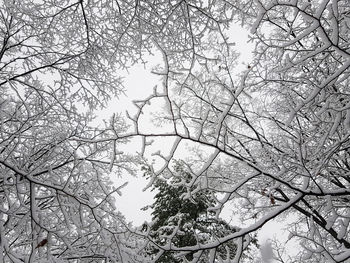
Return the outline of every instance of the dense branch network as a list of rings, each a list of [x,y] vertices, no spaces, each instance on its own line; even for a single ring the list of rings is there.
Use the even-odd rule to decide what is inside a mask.
[[[246,220],[252,221],[251,225],[216,241],[187,247],[175,247],[171,242],[161,247],[166,251],[195,251],[215,249],[222,243],[248,234],[260,228],[268,221],[294,213],[299,216],[290,231],[290,238],[298,238],[303,249],[296,258],[302,262],[344,262],[349,259],[349,182],[349,88],[349,7],[345,1],[271,1],[261,2],[241,1],[236,3],[236,10],[243,22],[252,27],[253,39],[256,44],[254,61],[250,62],[247,69],[237,78],[234,74],[236,55],[224,42],[219,43],[212,40],[213,47],[204,63],[203,58],[197,53],[190,66],[179,71],[172,64],[173,54],[160,47],[164,60],[164,69],[156,73],[164,77],[163,89],[156,89],[152,95],[143,101],[135,102],[139,109],[138,114],[131,118],[135,126],[135,133],[144,138],[145,153],[152,142],[160,137],[173,138],[174,144],[168,149],[154,153],[164,165],[154,173],[154,180],[166,171],[172,171],[173,160],[181,156],[187,156],[186,163],[194,179],[183,184],[190,190],[187,199],[206,188],[215,191],[218,205],[209,209],[219,215],[225,207],[238,206],[235,216],[241,215]],[[142,126],[143,113],[155,100],[163,100],[166,111],[155,113],[154,123],[167,127],[169,131],[161,133],[147,133]]]
[[[290,224],[290,239],[298,239],[302,248],[297,256],[288,259],[280,247],[276,247],[276,260],[283,262],[345,262],[350,258],[349,203],[350,168],[349,159],[350,104],[349,95],[349,42],[350,8],[347,1],[282,1],[235,1],[68,1],[58,4],[54,1],[0,1],[0,35],[2,45],[0,51],[0,125],[0,234],[0,262],[70,262],[83,262],[87,260],[119,262],[135,262],[154,261],[170,253],[174,259],[196,262],[233,262],[252,260],[246,252],[249,236],[274,219],[294,215],[298,218]],[[144,229],[133,229],[115,209],[113,194],[120,192],[120,187],[111,187],[108,174],[134,173],[136,165],[142,165],[150,171],[150,186],[162,178],[186,191],[179,199],[189,202],[204,193],[210,193],[210,204],[206,209],[218,221],[226,209],[233,209],[232,217],[239,217],[248,224],[240,228],[232,226],[223,235],[201,238],[203,233],[192,231],[192,244],[179,246],[174,240],[182,234],[183,225],[173,226],[175,220],[164,221],[164,226],[155,229],[152,222]],[[143,53],[161,53],[163,64],[153,71],[162,77],[162,84],[147,98],[135,102],[137,113],[126,120],[115,113],[102,129],[91,124],[95,107],[104,107],[111,97],[121,95],[124,88],[118,71],[143,60]],[[251,39],[255,43],[254,60],[247,62],[245,71],[237,72],[238,55],[224,30],[234,19],[253,31]],[[143,147],[134,157],[118,150],[134,138],[141,138]],[[189,180],[179,180],[173,164],[181,158]],[[151,121],[156,128],[151,132],[145,123],[150,122],[145,113],[153,109]],[[165,139],[170,143],[160,149],[156,142]],[[159,240],[159,229],[167,229],[165,238]],[[222,251],[227,244],[234,244],[235,250]],[[162,110],[156,111],[157,102],[163,105]]]
[[[0,172],[0,262],[84,262],[93,260],[97,262],[144,262],[144,255],[138,252],[142,246],[141,239],[133,235],[134,231],[115,207],[115,197],[123,186],[113,186],[108,175],[134,174],[141,158],[123,153],[119,149],[128,142],[128,126],[120,115],[114,114],[105,125],[97,127],[92,122],[96,109],[106,107],[109,99],[123,94],[121,71],[144,61],[143,54],[152,52],[154,39],[163,40],[158,44],[178,55],[174,63],[181,65],[199,48],[204,32],[215,31],[230,19],[209,1],[208,5],[175,1],[48,1],[5,1],[0,1]],[[202,23],[209,27],[199,27]]]

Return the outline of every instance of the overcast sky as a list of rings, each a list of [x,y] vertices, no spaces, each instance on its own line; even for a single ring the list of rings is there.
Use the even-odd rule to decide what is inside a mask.
[[[109,108],[101,112],[99,117],[107,119],[115,112],[122,112],[127,109],[131,115],[136,109],[132,102],[133,100],[142,99],[148,96],[152,93],[154,87],[161,84],[161,78],[157,75],[151,73],[153,67],[162,62],[161,60],[160,54],[146,58],[149,62],[145,65],[136,65],[129,70],[129,74],[125,74],[126,97],[122,96],[118,99],[111,102]],[[122,196],[117,197],[117,207],[126,217],[127,221],[133,221],[135,226],[142,224],[146,220],[151,220],[150,211],[142,211],[141,208],[152,203],[153,193],[148,190],[146,191],[141,191],[147,183],[140,172],[136,178],[125,176],[122,178],[113,178],[117,185],[120,185],[126,182],[129,182],[122,192]],[[252,57],[253,44],[248,42],[248,32],[239,26],[233,25],[228,33],[230,40],[236,43],[236,49],[241,54],[237,69],[237,73],[241,70],[247,67]],[[134,143],[128,146],[130,151],[139,151],[140,144]]]
[[[148,63],[145,65],[136,65],[129,70],[125,75],[125,80],[126,96],[122,96],[118,99],[111,101],[110,106],[99,114],[99,118],[107,119],[115,112],[124,112],[127,110],[131,115],[137,111],[132,102],[133,100],[142,99],[148,96],[152,93],[154,87],[161,84],[161,80],[160,76],[151,73],[153,67],[162,61],[159,53],[159,56],[148,57]],[[143,191],[143,189],[147,184],[146,179],[142,177],[141,170],[136,177],[124,176],[121,178],[111,176],[117,187],[128,181],[128,185],[122,190],[122,196],[116,196],[117,207],[124,215],[129,222],[133,222],[133,226],[139,226],[145,221],[151,221],[150,210],[144,211],[140,209],[153,203],[153,197],[155,193],[149,190]],[[231,40],[236,43],[236,50],[241,54],[237,69],[237,73],[246,68],[252,58],[253,43],[248,43],[248,32],[237,25],[233,25],[228,33]],[[285,241],[289,234],[280,230],[285,226],[286,222],[279,222],[273,221],[266,224],[259,233],[259,242],[262,244],[261,249],[261,257],[266,263],[274,261],[269,261],[271,244],[268,240],[277,235]],[[223,214],[226,220],[238,225],[243,223],[237,220],[230,218],[230,212],[229,208]],[[136,142],[128,145],[127,151],[135,152],[140,150],[140,144]],[[291,244],[293,247],[295,244]]]

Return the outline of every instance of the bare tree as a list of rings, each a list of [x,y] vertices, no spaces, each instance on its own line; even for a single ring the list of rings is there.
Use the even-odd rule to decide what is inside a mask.
[[[209,209],[219,215],[225,207],[230,207],[237,212],[232,216],[241,216],[249,226],[211,242],[185,247],[177,247],[170,242],[160,245],[153,240],[157,249],[176,252],[180,258],[188,251],[200,251],[209,250],[213,256],[221,244],[235,239],[238,247],[244,247],[243,238],[261,228],[266,222],[292,214],[298,217],[290,227],[290,238],[298,239],[302,248],[298,256],[289,262],[345,262],[350,259],[349,214],[349,133],[350,129],[349,72],[349,18],[350,7],[347,1],[229,1],[237,19],[252,30],[255,43],[254,60],[247,63],[247,69],[236,78],[234,70],[236,56],[225,39],[218,38],[212,31],[210,46],[203,44],[201,51],[196,52],[189,66],[179,70],[172,62],[175,56],[161,44],[157,45],[164,56],[164,67],[157,73],[164,76],[163,89],[155,90],[153,95],[143,101],[136,102],[140,109],[139,113],[132,118],[136,126],[135,133],[144,138],[145,152],[150,144],[158,138],[172,138],[174,143],[170,148],[153,153],[165,164],[155,173],[154,178],[166,170],[171,172],[172,159],[183,154],[184,145],[193,146],[188,152],[187,168],[192,172],[192,181],[184,183],[188,190],[187,199],[201,190],[208,189],[216,194],[218,205]],[[154,123],[169,128],[166,132],[149,132],[142,128],[142,113],[155,100],[163,100],[166,106],[163,112],[155,113]]]
[[[5,262],[119,261],[126,262],[146,261],[142,247],[154,246],[158,251],[170,251],[180,259],[195,251],[192,261],[201,261],[206,254],[211,262],[233,258],[228,249],[227,256],[220,259],[218,251],[225,243],[234,242],[237,249],[233,261],[241,261],[249,236],[269,221],[293,214],[298,218],[290,227],[290,238],[298,239],[303,249],[292,262],[344,262],[350,258],[349,223],[349,133],[350,127],[349,76],[349,5],[347,0],[335,1],[251,1],[100,1],[3,1],[0,8],[0,34],[2,45],[0,51],[0,124],[0,199],[0,258]],[[207,209],[219,216],[228,206],[246,222],[246,226],[213,240],[184,247],[175,247],[170,239],[163,245],[140,231],[132,230],[114,207],[113,195],[120,189],[111,187],[107,174],[131,172],[140,159],[120,153],[120,146],[135,137],[143,138],[143,147],[140,153],[145,162],[154,141],[163,138],[172,139],[173,146],[152,154],[163,166],[157,170],[149,164],[153,182],[161,174],[172,174],[173,159],[178,155],[187,155],[186,169],[191,175],[191,180],[182,182],[188,192],[182,197],[189,200],[200,191],[210,190],[216,205]],[[153,52],[154,45],[163,56],[164,65],[153,71],[163,77],[163,86],[144,100],[135,102],[139,112],[131,117],[132,130],[118,114],[113,115],[103,128],[92,127],[90,123],[95,107],[105,107],[109,97],[121,95],[123,87],[117,70],[127,68],[137,62],[143,62],[143,52]],[[256,44],[253,61],[247,62],[247,69],[236,77],[234,72],[238,57],[223,30],[234,18],[252,30],[252,39]],[[166,132],[149,131],[142,125],[143,113],[155,101],[165,103],[164,111],[154,113],[154,124],[168,128]],[[277,249],[279,260],[286,261],[281,249]],[[191,147],[187,154],[182,152],[186,144]]]
[[[96,132],[87,130],[84,118],[78,119],[73,115],[71,120],[60,108],[57,102],[52,102],[47,96],[39,100],[34,92],[24,95],[22,102],[6,96],[1,108],[2,120],[2,134],[1,185],[1,235],[2,255],[3,262],[36,262],[41,258],[43,262],[66,260],[77,258],[84,258],[91,259],[96,258],[116,260],[127,256],[126,243],[121,241],[127,229],[123,216],[115,211],[115,201],[112,195],[120,190],[111,186],[110,180],[107,176],[110,164],[106,160],[106,154],[110,148],[107,144],[96,147],[92,145],[73,142],[71,137],[83,133],[92,135]],[[130,170],[133,159],[127,156],[116,159],[112,172],[119,172],[124,169]]]
[[[132,262],[145,261],[144,255],[138,253],[140,239],[134,238],[132,231],[121,214],[117,212],[113,195],[122,187],[112,187],[108,174],[133,173],[138,158],[121,153],[118,149],[128,141],[128,127],[117,113],[101,129],[91,125],[95,108],[105,107],[111,97],[120,96],[124,89],[119,73],[121,69],[126,69],[136,63],[143,63],[143,53],[151,52],[155,38],[167,50],[175,56],[173,62],[179,69],[200,47],[204,32],[216,31],[230,20],[230,12],[223,7],[214,5],[214,1],[207,4],[181,1],[83,1],[28,1],[2,0],[0,4],[0,90],[1,94],[0,111],[0,262]]]

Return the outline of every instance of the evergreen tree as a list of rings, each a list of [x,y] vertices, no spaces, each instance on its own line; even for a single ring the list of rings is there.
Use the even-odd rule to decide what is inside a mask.
[[[222,220],[215,218],[215,213],[208,211],[208,208],[215,206],[216,201],[209,190],[201,191],[198,192],[190,198],[184,198],[187,192],[193,190],[186,185],[191,181],[192,177],[190,173],[185,169],[184,164],[180,161],[175,161],[173,176],[168,181],[163,176],[156,179],[153,190],[159,191],[155,196],[154,203],[144,209],[152,208],[153,224],[150,230],[152,239],[159,245],[165,245],[171,238],[171,244],[177,247],[194,246],[192,245],[203,244],[221,237],[230,233],[238,230]],[[235,257],[237,246],[231,241],[226,244],[224,244],[217,248],[217,257],[224,259]],[[176,263],[184,260],[180,257],[176,257],[176,253],[172,251],[164,251],[160,257],[156,260],[157,263],[174,262]],[[196,251],[192,251],[185,255],[186,260],[192,260]],[[155,255],[159,253],[159,249],[155,247],[149,250],[149,255]],[[207,259],[208,250],[200,256],[200,262]],[[145,176],[151,176],[152,172],[145,167]]]

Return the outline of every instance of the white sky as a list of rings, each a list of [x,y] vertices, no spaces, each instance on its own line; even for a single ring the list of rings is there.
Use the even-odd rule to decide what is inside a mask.
[[[143,99],[147,97],[152,93],[153,89],[156,85],[161,85],[161,77],[151,73],[152,68],[157,64],[161,62],[160,58],[156,57],[149,57],[149,63],[146,65],[137,65],[131,68],[125,77],[126,97],[122,96],[118,99],[113,100],[108,108],[99,114],[99,118],[108,119],[115,112],[122,112],[128,110],[132,116],[136,109],[131,100]],[[142,208],[153,203],[153,199],[154,193],[149,190],[141,191],[147,185],[147,181],[142,176],[141,170],[136,177],[125,176],[121,178],[111,178],[119,186],[128,181],[128,185],[122,189],[122,196],[116,196],[117,209],[122,212],[128,221],[132,221],[134,226],[140,225],[145,221],[151,221],[150,210],[146,211],[139,210]],[[247,67],[252,58],[252,52],[254,45],[251,43],[247,43],[248,39],[248,32],[240,27],[233,25],[228,33],[231,40],[236,43],[236,49],[241,55],[237,72]],[[266,224],[259,233],[259,243],[263,244],[261,252],[269,251],[269,244],[268,240],[276,236],[285,240],[288,233],[281,231],[286,222],[278,222],[274,221]],[[130,151],[140,151],[140,144],[134,143],[128,146]],[[273,261],[267,261],[272,263]]]
[[[107,110],[102,111],[100,117],[107,119],[115,112],[121,112],[127,109],[131,115],[135,112],[136,107],[132,104],[132,100],[142,99],[148,97],[152,92],[154,87],[161,84],[161,77],[151,73],[152,68],[158,63],[161,63],[161,57],[148,57],[149,63],[146,65],[137,65],[131,68],[125,77],[126,97],[121,97],[111,102]],[[148,190],[149,191],[141,191],[147,183],[143,176],[141,171],[136,178],[130,177],[118,178],[114,179],[117,185],[120,185],[127,181],[130,183],[122,190],[122,196],[117,198],[117,207],[126,217],[128,221],[133,221],[134,225],[140,225],[146,220],[151,220],[150,211],[142,211],[141,208],[152,203],[154,194]],[[254,45],[251,43],[247,43],[248,39],[248,32],[240,27],[238,26],[232,26],[228,33],[231,41],[235,41],[237,51],[241,53],[239,65],[236,72],[245,68],[252,58],[252,52]],[[133,151],[139,151],[140,149],[138,144],[134,144],[130,147],[135,147]]]

